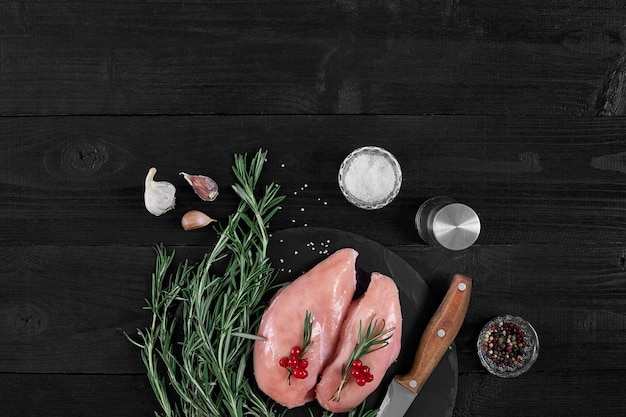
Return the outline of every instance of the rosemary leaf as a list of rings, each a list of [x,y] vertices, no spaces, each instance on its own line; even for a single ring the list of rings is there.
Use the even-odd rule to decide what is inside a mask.
[[[250,334],[239,332],[231,332],[231,335],[239,337],[256,341],[263,341],[267,340],[265,337],[256,335],[254,334]]]

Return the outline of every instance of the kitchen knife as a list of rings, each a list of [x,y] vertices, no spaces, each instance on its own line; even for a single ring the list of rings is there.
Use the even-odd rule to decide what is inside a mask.
[[[405,375],[395,377],[389,386],[376,417],[403,417],[415,398],[455,338],[464,320],[468,308],[471,292],[472,283],[471,278],[458,274],[455,275],[443,300],[422,334],[411,370]]]

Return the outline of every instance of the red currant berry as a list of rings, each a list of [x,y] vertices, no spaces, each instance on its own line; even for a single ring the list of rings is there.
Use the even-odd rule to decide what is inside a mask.
[[[298,364],[298,360],[296,358],[292,357],[288,359],[288,364],[287,366],[291,368],[296,368]]]
[[[370,368],[367,366],[362,366],[360,370],[362,372],[360,373],[365,375],[370,373]]]
[[[294,377],[298,379],[303,379],[307,377],[308,376],[308,372],[304,369],[299,368],[295,368],[293,372]]]
[[[279,361],[279,365],[284,368],[285,367],[287,367],[289,363],[289,358],[285,357],[282,357]]]
[[[370,373],[366,374],[368,375],[365,375],[366,382],[368,382],[368,383],[373,381],[374,380],[374,376]]]
[[[352,367],[355,368],[360,368],[362,365],[362,361],[359,359],[355,359],[352,363]]]
[[[298,362],[298,368],[304,369],[308,367],[308,361],[305,359],[299,359]]]
[[[364,386],[366,383],[366,379],[364,377],[360,377],[356,379],[356,381],[357,385],[362,386]]]
[[[296,358],[299,357],[302,352],[302,351],[301,347],[297,346],[294,346],[291,350],[291,356]]]
[[[356,378],[360,377],[361,376],[361,372],[359,368],[353,367],[351,370],[351,375]]]

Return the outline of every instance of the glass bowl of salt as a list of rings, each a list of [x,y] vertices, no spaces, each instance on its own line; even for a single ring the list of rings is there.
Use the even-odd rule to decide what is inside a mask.
[[[400,189],[402,182],[402,174],[400,166],[395,157],[385,149],[374,146],[365,146],[354,150],[345,158],[340,167],[338,177],[339,186],[343,194],[348,201],[357,207],[370,210],[382,208],[394,200]]]

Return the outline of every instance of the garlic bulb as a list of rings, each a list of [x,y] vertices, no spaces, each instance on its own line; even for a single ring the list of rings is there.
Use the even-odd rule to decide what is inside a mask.
[[[211,223],[216,221],[204,213],[200,211],[196,210],[190,210],[182,217],[181,222],[182,227],[186,231],[192,230],[204,227]]]
[[[156,216],[159,216],[168,211],[173,209],[175,205],[175,194],[176,190],[174,185],[165,181],[154,181],[154,177],[157,171],[153,166],[148,172],[145,181],[144,203],[147,210],[152,214]]]
[[[193,188],[195,192],[202,200],[207,201],[212,201],[216,199],[218,195],[218,186],[216,182],[212,179],[206,176],[202,175],[193,175],[182,172],[178,175],[182,175],[185,179]]]

